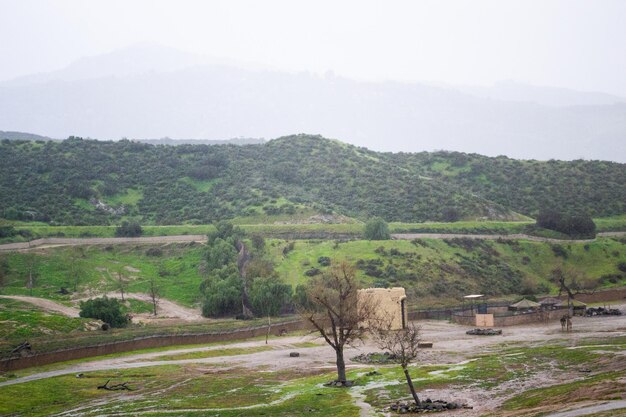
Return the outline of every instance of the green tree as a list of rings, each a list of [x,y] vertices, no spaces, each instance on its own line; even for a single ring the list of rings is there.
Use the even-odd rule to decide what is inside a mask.
[[[128,318],[122,313],[122,305],[117,299],[113,298],[110,299],[106,297],[91,299],[80,302],[80,317],[99,319],[115,328],[125,327],[128,323]]]
[[[230,222],[226,221],[219,221],[215,226],[216,230],[211,232],[207,235],[209,245],[212,245],[217,239],[221,239],[229,242],[234,245],[244,234],[242,230],[238,227],[233,226]]]
[[[364,230],[364,235],[365,239],[370,240],[386,240],[390,239],[390,234],[388,225],[386,221],[378,217],[374,217],[368,221],[365,225]]]
[[[229,264],[236,262],[237,256],[237,252],[234,246],[221,238],[216,238],[210,247],[207,254],[207,266],[209,271],[213,270],[220,269]]]
[[[214,270],[210,276],[202,282],[200,289],[204,296],[202,307],[202,315],[206,317],[220,317],[231,314],[236,314],[241,311],[241,304],[242,284],[237,267],[231,264],[223,267],[222,269]]]
[[[291,301],[292,290],[291,286],[282,282],[275,276],[270,276],[266,277],[260,277],[253,280],[250,292],[250,300],[255,313],[263,316],[267,316],[268,320],[268,325],[266,337],[266,344],[268,343],[268,339],[271,327],[271,316],[276,316],[280,313],[281,309]]]

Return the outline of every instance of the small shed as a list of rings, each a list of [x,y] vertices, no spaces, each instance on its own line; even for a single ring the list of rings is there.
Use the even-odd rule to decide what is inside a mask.
[[[521,310],[535,310],[541,307],[541,304],[527,299],[522,299],[520,301],[509,306],[509,309],[518,311]]]
[[[561,300],[552,297],[548,297],[543,299],[539,301],[543,309],[548,310],[556,309],[557,307],[561,302]]]

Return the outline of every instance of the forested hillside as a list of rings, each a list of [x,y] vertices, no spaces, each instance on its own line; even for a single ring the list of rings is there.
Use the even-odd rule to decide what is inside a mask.
[[[520,161],[503,157],[491,158],[478,155],[447,152],[407,154],[379,153],[315,136],[299,135],[273,140],[264,144],[239,146],[229,145],[200,145],[158,146],[129,141],[109,142],[73,138],[60,142],[0,141],[0,217],[12,220],[36,220],[59,224],[116,224],[129,217],[146,224],[206,223],[237,217],[265,215],[276,216],[309,216],[319,213],[333,213],[363,219],[377,215],[389,221],[413,222],[483,218],[496,219],[515,219],[521,215],[534,216],[540,209],[550,208],[597,217],[626,213],[626,164],[597,161]]]

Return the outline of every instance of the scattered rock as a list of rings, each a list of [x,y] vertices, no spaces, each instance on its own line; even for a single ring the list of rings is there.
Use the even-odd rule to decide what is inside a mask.
[[[413,413],[438,412],[463,408],[466,409],[472,409],[473,407],[463,404],[455,402],[449,402],[441,400],[432,400],[429,398],[421,402],[419,406],[413,403],[405,403],[397,402],[386,409],[388,410],[396,412],[400,414]]]
[[[481,329],[478,328],[466,331],[466,334],[471,335],[502,335],[502,330],[497,330],[489,328],[490,329]]]
[[[361,363],[374,364],[379,364],[396,363],[396,356],[388,352],[373,352],[371,353],[358,355],[350,359],[353,361]]]

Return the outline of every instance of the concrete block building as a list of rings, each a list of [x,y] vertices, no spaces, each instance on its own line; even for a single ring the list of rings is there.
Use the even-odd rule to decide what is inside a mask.
[[[372,302],[376,307],[374,317],[384,323],[391,323],[391,330],[397,330],[405,328],[408,322],[408,318],[406,304],[406,293],[404,288],[398,287],[392,288],[374,288],[362,289],[358,291],[357,303]]]

